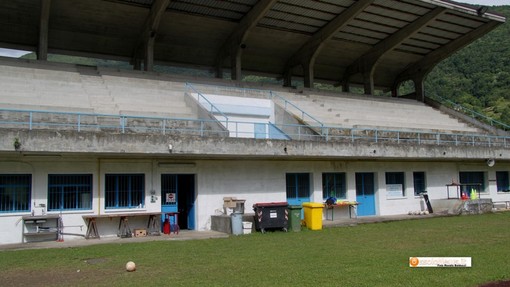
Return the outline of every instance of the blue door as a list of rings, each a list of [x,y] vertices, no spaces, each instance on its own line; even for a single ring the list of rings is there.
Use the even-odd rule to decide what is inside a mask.
[[[287,173],[286,176],[286,191],[287,201],[289,205],[302,205],[303,202],[310,202],[310,173]],[[301,218],[303,218],[304,212],[302,208],[301,214]]]
[[[161,211],[164,213],[169,212],[179,212],[178,217],[178,224],[181,229],[187,229],[191,230],[195,229],[195,210],[194,206],[195,196],[195,176],[192,174],[161,174]],[[162,217],[162,224],[164,223],[165,217],[163,213]]]
[[[375,198],[374,173],[356,173],[356,200],[359,204],[357,207],[357,212],[358,216],[370,216],[376,214],[375,205]]]

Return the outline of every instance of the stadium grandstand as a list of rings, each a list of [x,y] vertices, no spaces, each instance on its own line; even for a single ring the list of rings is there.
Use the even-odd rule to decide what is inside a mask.
[[[247,217],[253,203],[284,202],[295,206],[307,202],[324,203],[330,196],[349,203],[352,208],[324,209],[323,219],[395,215],[427,210],[427,196],[436,213],[458,210],[466,196],[493,207],[510,205],[510,146],[507,126],[443,101],[426,97],[423,83],[427,75],[440,62],[507,21],[483,6],[473,6],[445,0],[144,0],[19,0],[0,2],[0,47],[32,52],[36,59],[0,57],[0,241],[4,244],[48,240],[81,240],[112,236],[130,237],[134,229],[146,231],[150,235],[160,234],[167,219],[173,220],[171,227],[198,231],[215,229],[213,218],[227,218],[231,210],[224,208],[226,199],[234,198],[245,202]],[[53,55],[123,62],[123,66],[88,65],[50,60]],[[408,80],[414,84],[414,93],[401,95],[398,88]],[[272,81],[247,81],[253,77]],[[325,91],[321,86],[338,87]]]

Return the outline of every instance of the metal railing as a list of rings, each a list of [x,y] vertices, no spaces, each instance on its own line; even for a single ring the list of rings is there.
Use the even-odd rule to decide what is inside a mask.
[[[500,121],[493,119],[488,116],[470,109],[454,102],[437,95],[433,95],[429,97],[448,107],[456,111],[461,112],[475,119],[479,119],[479,120],[488,124],[493,127],[500,128],[506,131],[510,131],[510,126]]]
[[[0,128],[9,128],[35,130],[73,130],[79,132],[111,132],[123,134],[136,133],[192,135],[203,137],[213,136],[222,137],[257,138],[271,139],[270,125],[280,130],[291,140],[362,143],[379,143],[425,145],[475,146],[484,147],[510,147],[510,137],[490,135],[438,132],[415,130],[402,130],[359,128],[348,128],[344,127],[319,125],[281,124],[267,123],[263,129],[256,131],[255,125],[261,125],[261,123],[230,121],[230,131],[218,128],[218,122],[225,124],[220,121],[204,119],[135,116],[123,115],[32,110],[0,109]],[[319,135],[311,130],[321,129],[324,135]]]
[[[304,122],[304,123],[308,123],[310,126],[314,126],[317,127],[317,130],[320,131],[320,135],[327,135],[324,128],[325,126],[322,122],[317,119],[303,110],[299,107],[281,96],[273,92],[271,92],[271,97],[275,103],[278,99],[279,100],[283,102],[283,107],[285,111],[289,111],[292,113],[298,115],[300,115],[300,120]],[[297,113],[295,112],[290,111],[292,109],[291,108],[297,111]]]
[[[208,110],[209,113],[218,115],[224,119],[225,127],[229,128],[228,127],[229,120],[227,115],[226,115],[218,108],[211,102],[200,92],[195,89],[190,83],[186,83],[186,89],[189,89],[196,93],[197,97],[197,102],[201,105]]]

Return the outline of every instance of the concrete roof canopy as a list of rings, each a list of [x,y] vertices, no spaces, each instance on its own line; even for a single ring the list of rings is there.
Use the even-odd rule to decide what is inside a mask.
[[[354,85],[363,86],[366,94],[372,94],[375,88],[395,91],[402,81],[413,80],[419,86],[435,65],[455,52],[505,22],[505,17],[485,11],[487,7],[479,7],[443,0],[259,0],[40,0],[18,0],[0,2],[0,47],[37,51],[38,59],[46,59],[48,53],[128,60],[147,70],[151,70],[155,62],[163,65],[196,67],[216,70],[218,78],[223,76],[222,69],[230,69],[233,80],[241,80],[241,73],[253,73],[283,78],[286,85],[292,85],[292,77],[303,78],[305,87],[313,87],[314,81],[343,85],[345,90]]]

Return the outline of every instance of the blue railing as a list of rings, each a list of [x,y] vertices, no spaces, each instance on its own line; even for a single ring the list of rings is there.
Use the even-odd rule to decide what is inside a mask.
[[[510,126],[500,121],[491,118],[481,113],[475,111],[449,100],[437,95],[433,95],[429,98],[431,98],[452,109],[463,113],[475,119],[478,119],[494,127],[502,129],[508,131],[510,130]]]
[[[314,117],[296,105],[274,92],[270,90],[265,90],[253,88],[242,88],[226,86],[205,84],[194,84],[186,83],[186,86],[191,88],[195,93],[199,93],[195,87],[196,86],[211,93],[214,93],[220,95],[224,95],[250,97],[263,97],[271,100],[275,102],[281,101],[283,107],[286,111],[290,111],[292,109],[294,114],[299,115],[301,120],[305,123],[310,124],[315,127],[319,127],[318,131],[321,135],[325,135],[327,130],[323,130],[324,124]]]
[[[300,116],[300,120],[313,126],[317,127],[320,132],[321,135],[326,136],[327,136],[326,130],[323,128],[325,127],[323,123],[303,110],[299,107],[281,96],[273,92],[271,92],[271,96],[274,101],[279,100],[283,101],[283,106],[286,112],[290,110],[290,108],[293,108],[299,112],[293,114],[299,114]]]
[[[209,113],[218,115],[222,117],[223,117],[225,123],[225,127],[229,128],[228,127],[229,118],[218,108],[211,102],[201,93],[194,88],[190,83],[186,83],[186,87],[187,89],[191,89],[193,92],[197,94],[197,102],[201,105],[205,107],[206,107]]]
[[[30,110],[0,109],[0,128],[14,128],[18,129],[73,130],[80,132],[99,132],[103,131],[121,133],[146,133],[195,135],[204,137],[211,136],[249,138],[255,138],[255,126],[261,123],[230,121],[231,130],[227,131],[217,126],[220,121],[205,119],[155,117],[69,112]],[[474,134],[435,132],[431,131],[358,128],[349,128],[334,126],[317,125],[281,124],[267,123],[265,129],[266,138],[271,138],[271,129],[277,128],[293,140],[328,141],[336,141],[358,143],[381,143],[429,145],[480,146],[510,148],[510,137]],[[313,132],[317,129],[322,129],[324,135],[319,135]],[[259,129],[257,133],[260,138],[261,133]]]

